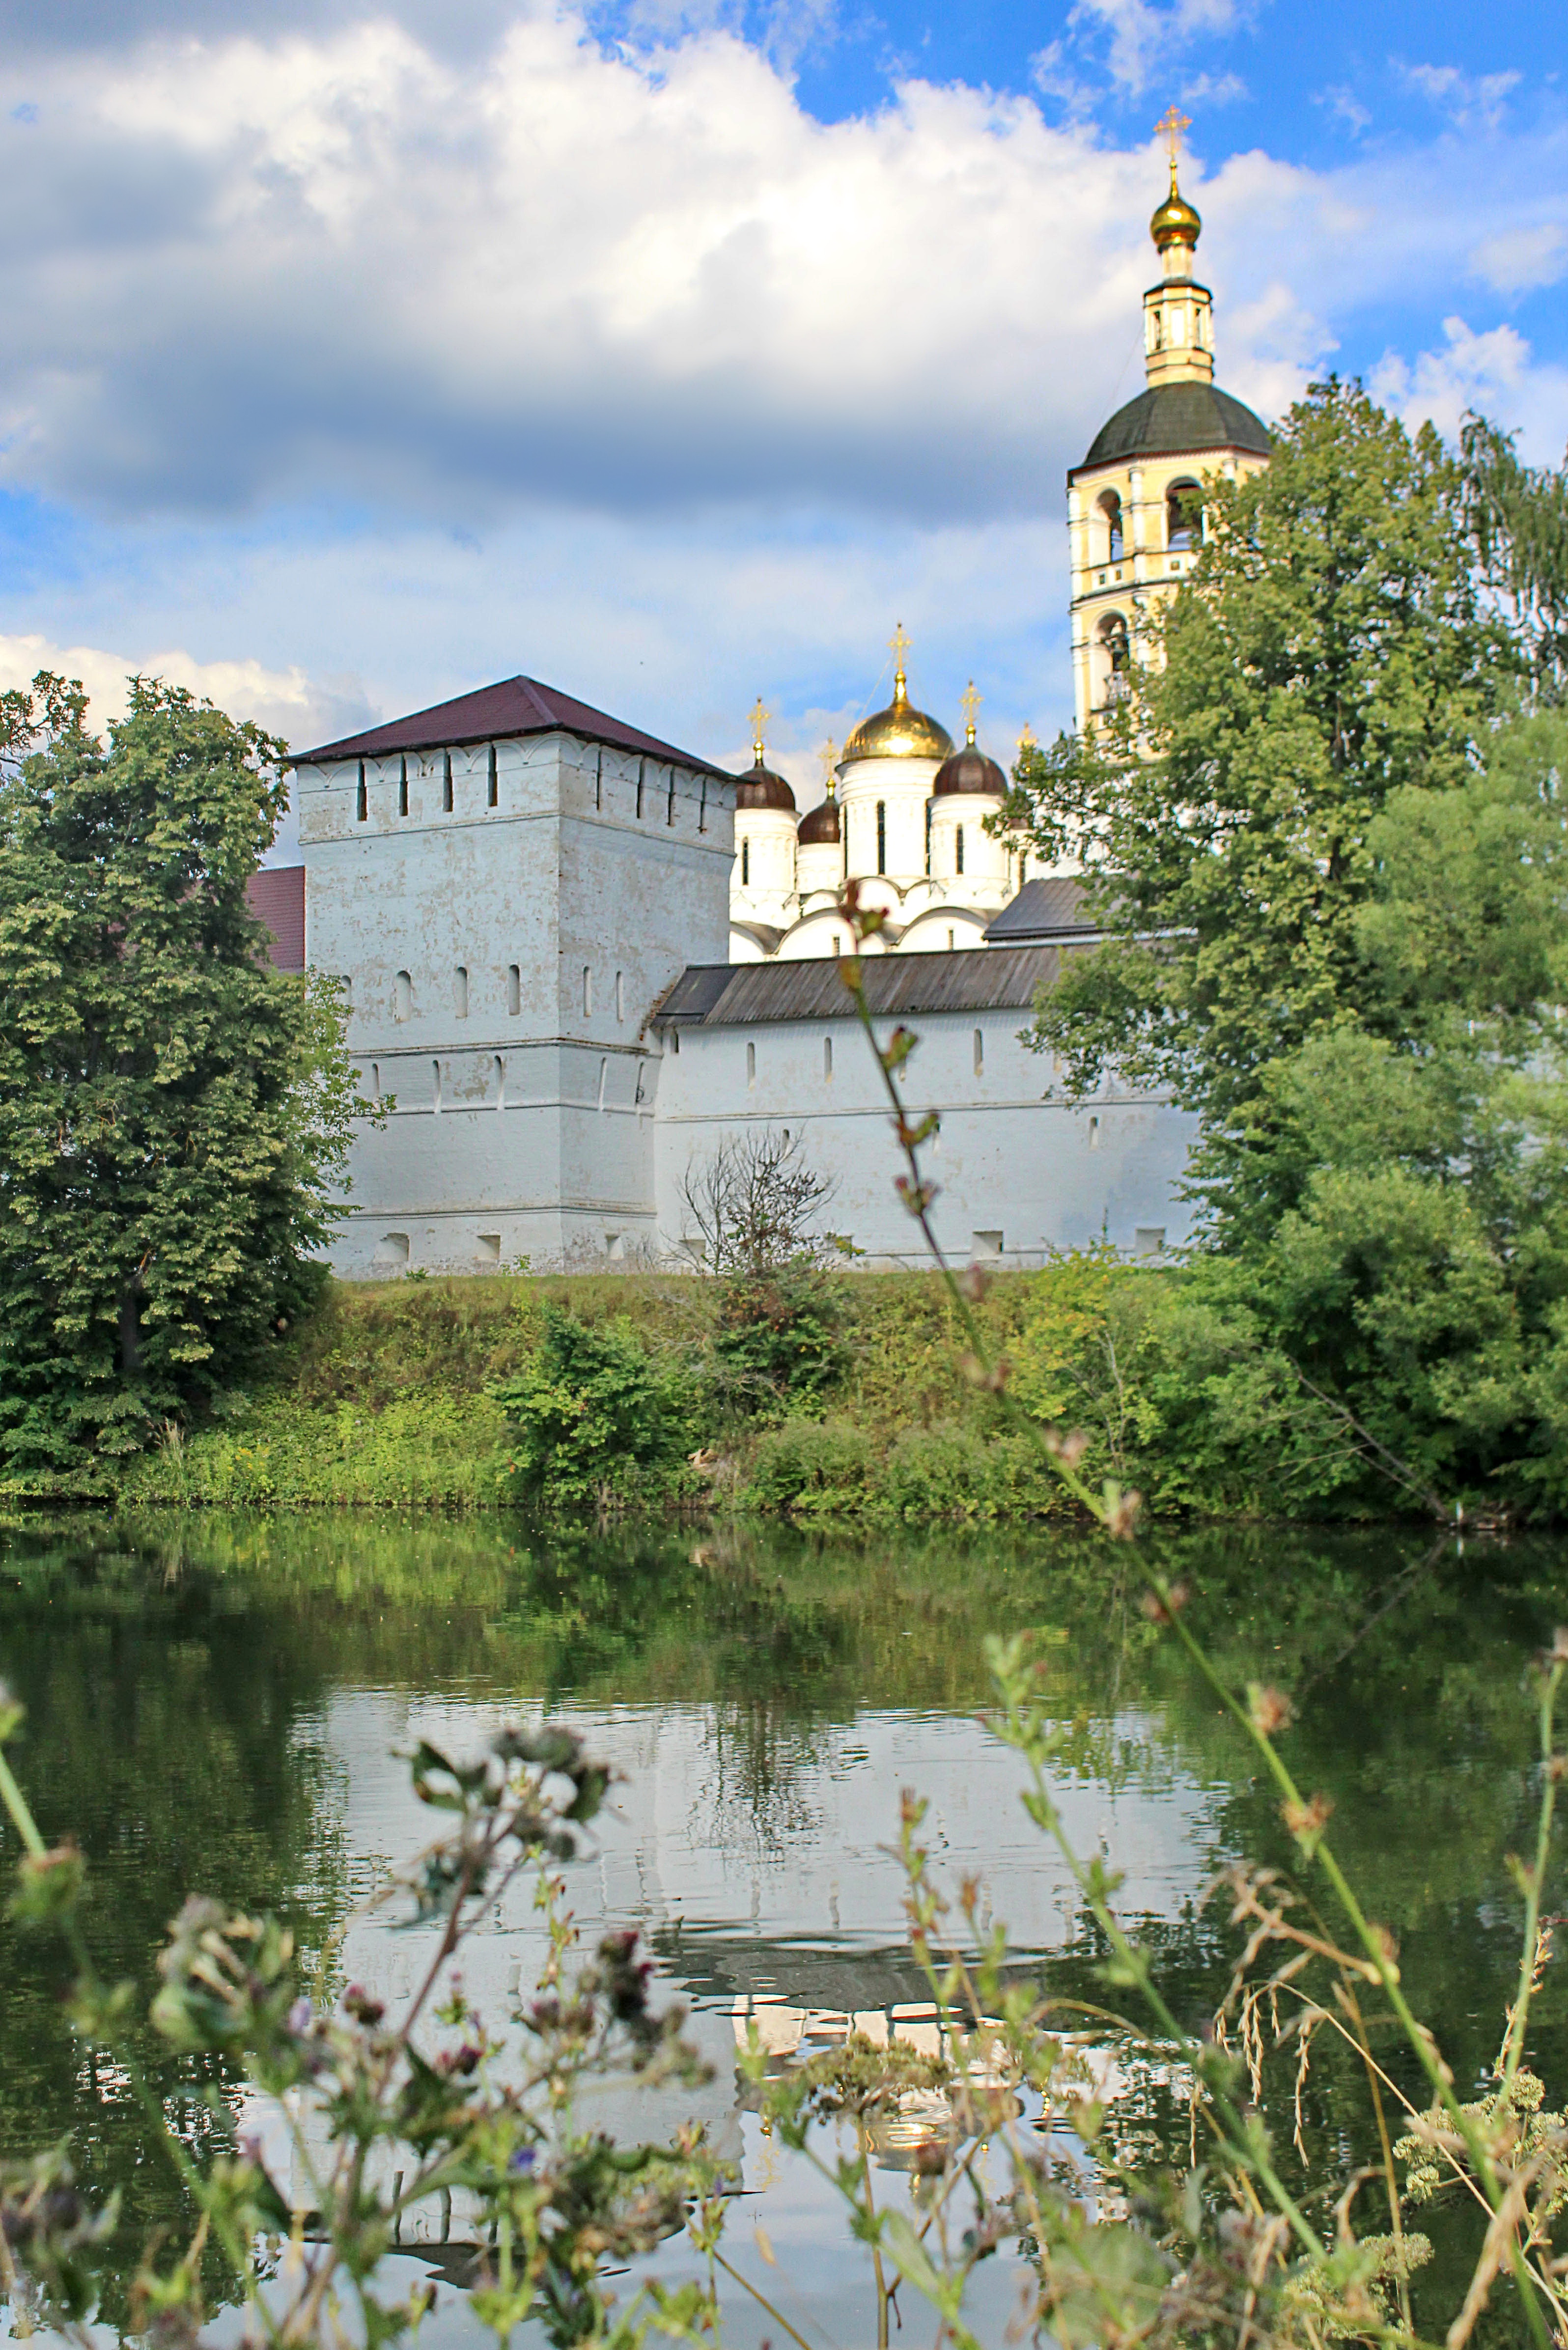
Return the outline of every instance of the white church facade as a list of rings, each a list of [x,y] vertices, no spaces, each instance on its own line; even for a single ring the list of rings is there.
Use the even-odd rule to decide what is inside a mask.
[[[388,1111],[357,1139],[335,1266],[350,1277],[481,1270],[528,1258],[538,1266],[681,1262],[686,1253],[685,1179],[730,1139],[763,1128],[798,1136],[813,1166],[836,1182],[831,1222],[870,1265],[919,1262],[918,1238],[898,1198],[886,1097],[835,962],[851,944],[836,904],[848,878],[888,919],[864,967],[873,1014],[919,1031],[906,1082],[911,1108],[941,1113],[931,1157],[938,1232],[951,1254],[1024,1266],[1096,1242],[1147,1255],[1180,1243],[1188,1224],[1181,1190],[1193,1122],[1166,1101],[1116,1084],[1073,1108],[1052,1097],[1052,1065],[1024,1043],[1033,1004],[1066,954],[1094,946],[1071,875],[1042,871],[999,824],[1007,780],[978,743],[971,701],[963,745],[909,702],[900,629],[892,702],[852,732],[820,806],[798,816],[791,785],[767,765],[759,708],[752,768],[738,777],[529,678],[516,677],[297,756],[294,771],[304,864],[305,961],[346,984],[348,1046],[363,1091]],[[1163,486],[1266,459],[1267,437],[1255,417],[1213,388],[1206,292],[1190,280],[1198,217],[1178,196],[1173,189],[1152,224],[1167,269],[1152,296],[1163,339],[1186,305],[1188,374],[1150,344],[1149,389],[1106,426],[1069,485],[1080,723],[1115,693],[1122,645],[1179,577],[1194,510]],[[1162,511],[1188,536],[1180,546],[1153,544]]]

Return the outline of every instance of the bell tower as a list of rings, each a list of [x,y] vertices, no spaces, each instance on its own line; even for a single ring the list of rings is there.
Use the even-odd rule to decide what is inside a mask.
[[[1144,295],[1146,389],[1101,427],[1083,463],[1067,476],[1075,712],[1078,729],[1086,730],[1130,688],[1132,669],[1146,653],[1147,619],[1196,562],[1203,534],[1204,476],[1242,477],[1268,463],[1268,431],[1250,409],[1214,384],[1212,296],[1193,274],[1202,221],[1179,188],[1179,140],[1189,122],[1173,106],[1156,128],[1168,144],[1168,190],[1148,224],[1161,264],[1161,276]]]

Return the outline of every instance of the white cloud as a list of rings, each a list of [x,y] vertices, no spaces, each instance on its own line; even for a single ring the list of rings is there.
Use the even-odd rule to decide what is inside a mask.
[[[1401,78],[1459,127],[1469,129],[1478,123],[1490,130],[1497,128],[1502,118],[1506,100],[1522,78],[1521,72],[1512,69],[1474,77],[1453,66],[1407,65],[1395,59],[1395,66]]]
[[[1332,119],[1344,124],[1354,135],[1358,136],[1370,127],[1373,115],[1348,85],[1335,85],[1327,88],[1316,95],[1314,101],[1327,109]]]
[[[0,635],[0,691],[28,685],[42,670],[81,682],[88,697],[88,722],[96,733],[104,731],[126,714],[131,677],[140,675],[185,688],[240,720],[250,720],[297,744],[320,740],[369,720],[371,713],[362,695],[350,685],[332,686],[311,681],[298,667],[281,672],[268,671],[254,659],[200,662],[180,649],[131,656],[89,645],[55,643],[41,634]],[[291,861],[297,853],[297,827],[290,810],[267,863]]]
[[[1501,294],[1514,296],[1556,283],[1568,268],[1568,233],[1560,224],[1549,223],[1506,230],[1483,241],[1474,251],[1470,263],[1476,274]]]
[[[1101,29],[1109,36],[1106,66],[1113,81],[1129,96],[1142,95],[1155,68],[1168,74],[1173,57],[1194,39],[1229,34],[1250,14],[1247,0],[1172,0],[1163,7],[1154,0],[1075,0],[1068,17],[1069,30],[1082,39]],[[1225,89],[1225,99],[1239,93],[1241,85]],[[1206,88],[1203,94],[1216,103],[1212,91]]]
[[[1568,413],[1568,369],[1536,363],[1530,344],[1510,324],[1476,333],[1458,316],[1444,320],[1444,346],[1419,353],[1413,362],[1392,353],[1372,373],[1369,385],[1376,397],[1400,413],[1410,425],[1429,420],[1449,439],[1456,438],[1465,411],[1473,411],[1520,432],[1522,454],[1537,461],[1562,462],[1564,415]]]

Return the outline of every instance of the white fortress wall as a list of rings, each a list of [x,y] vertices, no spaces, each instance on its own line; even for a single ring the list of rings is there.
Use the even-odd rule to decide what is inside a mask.
[[[937,1108],[941,1128],[924,1154],[929,1177],[941,1187],[933,1219],[941,1244],[960,1263],[974,1256],[1017,1267],[1037,1266],[1053,1251],[1109,1243],[1127,1253],[1154,1253],[1187,1240],[1191,1216],[1179,1191],[1197,1120],[1166,1104],[1112,1082],[1079,1108],[1041,1100],[1050,1082],[1050,1062],[1019,1042],[1027,1014],[1002,1007],[912,1015],[920,1038],[904,1085],[913,1117]],[[924,1246],[893,1185],[902,1170],[880,1076],[858,1024],[847,1013],[833,1018],[682,1027],[678,1053],[667,1031],[655,1138],[659,1229],[666,1250],[679,1252],[690,1222],[681,1191],[686,1172],[711,1159],[722,1140],[770,1129],[800,1137],[808,1163],[837,1186],[826,1220],[874,1264],[922,1263]],[[894,1023],[877,1022],[884,1040]]]

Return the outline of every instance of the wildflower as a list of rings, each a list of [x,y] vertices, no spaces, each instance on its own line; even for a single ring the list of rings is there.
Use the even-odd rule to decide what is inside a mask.
[[[344,1997],[344,2007],[348,2015],[355,2021],[368,2026],[373,2026],[380,2022],[385,2012],[384,2003],[367,1991],[361,1985],[356,1984],[349,1987]]]
[[[1064,1435],[1054,1426],[1045,1430],[1044,1440],[1047,1451],[1070,1470],[1074,1470],[1088,1448],[1089,1440],[1085,1430],[1075,1429]]]
[[[295,2001],[287,2012],[285,2021],[285,2029],[291,2035],[297,2038],[306,2036],[313,2030],[314,2013],[311,2002],[307,1997],[302,1996]]]
[[[1292,1799],[1282,1807],[1282,1816],[1286,1826],[1300,1845],[1305,1856],[1311,1858],[1323,1834],[1334,1808],[1332,1799],[1321,1793],[1316,1793],[1305,1803]]]
[[[1191,1596],[1190,1586],[1184,1578],[1168,1587],[1162,1596],[1157,1588],[1146,1593],[1140,1604],[1142,1611],[1153,1623],[1168,1626],[1188,1604]]]
[[[1251,1682],[1247,1690],[1250,1719],[1253,1728],[1262,1737],[1273,1738],[1291,1726],[1293,1717],[1293,1707],[1289,1697],[1273,1686]]]

